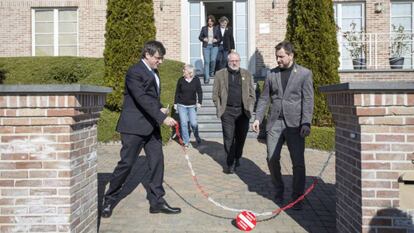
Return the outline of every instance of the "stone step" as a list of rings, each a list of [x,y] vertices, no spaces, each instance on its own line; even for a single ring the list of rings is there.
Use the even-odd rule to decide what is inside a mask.
[[[219,132],[199,132],[199,134],[202,139],[211,138],[223,138],[223,135],[221,131]],[[248,132],[247,137],[248,138],[257,138],[257,134],[253,132]]]

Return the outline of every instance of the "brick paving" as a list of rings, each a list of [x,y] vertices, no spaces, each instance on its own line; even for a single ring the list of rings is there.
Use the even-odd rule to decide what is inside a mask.
[[[146,171],[141,171],[134,169],[128,180],[128,188],[124,191],[124,197],[114,210],[112,217],[108,219],[100,219],[100,233],[118,232],[218,232],[242,232],[231,223],[237,213],[221,209],[210,202],[199,192],[194,184],[181,147],[173,140],[164,147],[165,161],[165,181],[166,199],[171,206],[177,206],[182,208],[182,213],[177,215],[149,214],[149,207],[144,187],[140,182],[145,180]],[[235,174],[227,175],[222,172],[225,161],[222,140],[218,139],[207,139],[197,148],[191,148],[187,151],[200,183],[215,201],[232,208],[241,209],[249,209],[259,213],[272,211],[278,208],[274,201],[274,193],[266,162],[266,146],[255,139],[247,139],[240,167]],[[266,221],[259,222],[253,232],[295,233],[304,232],[327,233],[335,232],[335,158],[332,156],[326,169],[313,192],[307,197],[303,211],[289,210],[277,216]],[[110,174],[118,161],[120,145],[116,144],[108,145],[98,145],[98,159],[99,199],[101,200],[104,188]],[[312,176],[317,176],[329,156],[328,152],[307,149],[305,153],[307,174],[307,188],[313,181]],[[281,160],[286,189],[284,198],[288,200],[291,192],[291,164],[287,148],[283,148]],[[140,156],[136,163],[146,163],[145,156]],[[259,217],[260,221],[270,217]]]

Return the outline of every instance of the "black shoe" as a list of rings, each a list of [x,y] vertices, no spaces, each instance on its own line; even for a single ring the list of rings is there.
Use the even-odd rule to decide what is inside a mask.
[[[105,200],[102,207],[101,213],[101,217],[106,218],[107,218],[111,217],[113,208],[114,206],[112,202]]]
[[[164,204],[161,204],[157,206],[151,206],[149,210],[150,213],[153,214],[159,213],[170,214],[179,214],[181,211],[181,209],[179,208],[169,206],[168,203],[165,202]]]
[[[224,168],[223,172],[226,174],[233,174],[235,171],[235,166],[233,165],[229,165],[231,166],[226,166],[228,167]]]

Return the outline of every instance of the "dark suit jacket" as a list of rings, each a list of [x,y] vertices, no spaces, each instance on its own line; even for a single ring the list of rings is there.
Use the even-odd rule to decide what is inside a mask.
[[[155,77],[147,67],[142,60],[130,67],[126,75],[125,82],[123,108],[117,126],[117,131],[121,133],[141,135],[149,135],[156,129],[160,127],[160,126],[167,116],[160,111],[161,106],[160,95],[157,90],[157,86]]]
[[[213,46],[216,47],[220,44],[221,40],[221,34],[220,30],[218,26],[214,26],[213,29],[213,38],[217,40],[217,42],[213,43]],[[203,47],[207,47],[208,43],[204,41],[204,38],[208,37],[208,26],[203,26],[201,29],[199,37],[199,39],[202,43],[203,41]]]
[[[278,68],[272,69],[267,75],[262,93],[259,99],[256,110],[256,119],[261,123],[266,113],[267,106],[270,102],[270,108],[267,120],[266,131],[270,130],[278,118],[283,107],[283,113],[286,124],[289,127],[298,127],[304,124],[310,125],[312,120],[314,103],[314,94],[312,76],[312,72],[308,69],[295,63],[291,73],[286,87],[284,91],[283,90],[281,79],[281,70]]]
[[[233,29],[231,27],[227,27],[224,32],[224,36],[223,34],[221,41],[222,39],[224,49],[229,51],[236,48],[235,47],[235,46],[233,34]],[[221,36],[221,29],[219,26],[220,34]]]

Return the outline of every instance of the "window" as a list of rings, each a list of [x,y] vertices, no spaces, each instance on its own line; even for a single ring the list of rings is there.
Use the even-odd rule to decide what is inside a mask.
[[[32,56],[78,56],[78,13],[76,8],[59,8],[55,9],[49,8],[39,9],[32,9]]]
[[[395,25],[396,27],[403,26],[404,28],[404,33],[411,35],[414,29],[414,19],[413,15],[414,7],[414,1],[397,1],[391,3],[391,17],[390,32],[393,33],[393,29],[392,25]],[[409,45],[407,49],[403,51],[403,56],[405,60],[403,68],[412,68],[413,64],[412,53],[411,53],[413,45],[412,44],[412,39],[404,41]]]
[[[364,3],[334,3],[334,15],[336,24],[338,28],[338,43],[340,46],[340,69],[353,69],[352,60],[349,51],[347,51],[346,46],[346,40],[342,37],[342,33],[351,30],[351,24],[355,22],[355,27],[356,31],[363,32],[365,23],[364,14]]]

